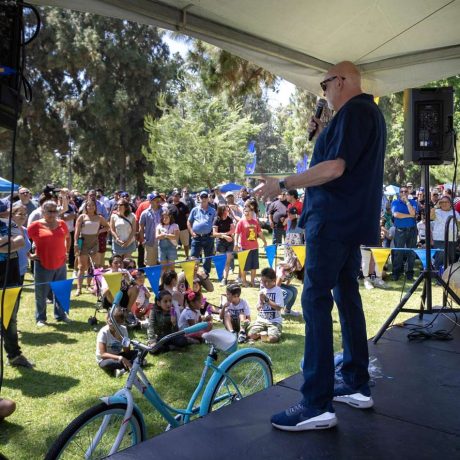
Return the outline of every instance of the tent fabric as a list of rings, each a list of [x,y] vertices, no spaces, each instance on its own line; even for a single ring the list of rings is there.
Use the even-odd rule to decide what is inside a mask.
[[[228,183],[222,184],[218,186],[221,192],[224,193],[231,191],[238,191],[244,186],[239,184],[230,182],[231,183]]]
[[[460,35],[457,28],[460,23],[460,0],[330,0],[326,3],[298,0],[234,0],[230,1],[198,0],[192,2],[185,0],[31,0],[36,4],[62,7],[150,24],[179,32],[208,42],[257,64],[293,83],[316,94],[321,94],[319,83],[330,66],[344,59],[351,60],[360,67],[363,77],[363,89],[377,97],[458,74],[460,67]]]
[[[11,190],[11,182],[5,179],[0,177],[0,192],[10,192]],[[16,184],[14,184],[14,189],[16,192],[19,188],[20,187]]]

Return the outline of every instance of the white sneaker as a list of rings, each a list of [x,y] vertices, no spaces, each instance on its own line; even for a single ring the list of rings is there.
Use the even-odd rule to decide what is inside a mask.
[[[46,323],[43,321],[37,321],[36,323],[36,327],[41,328],[46,326]]]
[[[377,277],[373,280],[373,283],[374,287],[383,289],[387,289],[387,286],[385,282],[381,278]]]
[[[74,270],[72,274],[72,278],[76,279],[78,276],[78,275],[77,271]]]
[[[115,377],[118,378],[122,377],[126,372],[126,369],[122,368],[124,369],[117,369],[115,372]]]
[[[365,278],[364,281],[364,287],[368,290],[374,289],[374,285],[372,283],[369,278]]]

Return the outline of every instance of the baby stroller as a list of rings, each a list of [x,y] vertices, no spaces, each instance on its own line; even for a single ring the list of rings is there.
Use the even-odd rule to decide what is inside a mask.
[[[92,257],[89,255],[90,266],[88,270],[88,275],[92,280],[93,292],[96,296],[96,300],[94,316],[90,316],[88,319],[88,324],[92,326],[97,325],[98,321],[96,316],[98,312],[102,312],[107,313],[108,309],[104,304],[104,301],[102,291],[102,274],[104,271],[104,269],[95,267]]]

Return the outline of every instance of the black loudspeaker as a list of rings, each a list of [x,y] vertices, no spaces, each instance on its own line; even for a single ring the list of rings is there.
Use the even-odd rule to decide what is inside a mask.
[[[454,159],[454,143],[453,120],[454,104],[452,87],[441,87],[437,88],[407,89],[404,92],[404,162],[411,162],[422,165],[437,165],[451,163]]]
[[[22,101],[20,94],[20,69],[21,47],[22,15],[22,6],[19,6],[13,1],[0,0],[0,128],[14,129],[16,124],[17,119],[16,114],[20,114],[20,108]]]

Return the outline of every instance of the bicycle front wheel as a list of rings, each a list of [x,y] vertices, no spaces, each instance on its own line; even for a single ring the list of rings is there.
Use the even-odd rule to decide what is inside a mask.
[[[93,460],[107,457],[114,443],[119,430],[122,424],[127,405],[122,403],[109,404],[102,403],[92,407],[83,413],[70,423],[51,447],[44,460],[54,460],[58,459],[63,460],[89,459]],[[143,437],[142,422],[136,412],[133,412],[132,416],[129,421],[123,438],[118,449],[120,451],[143,441]],[[90,451],[91,446],[99,429],[104,421],[108,423],[98,444]]]
[[[207,409],[208,413],[219,409],[240,400],[245,397],[267,388],[273,384],[272,370],[269,362],[258,354],[254,353],[243,356],[230,365],[226,372],[220,378],[215,387]]]

